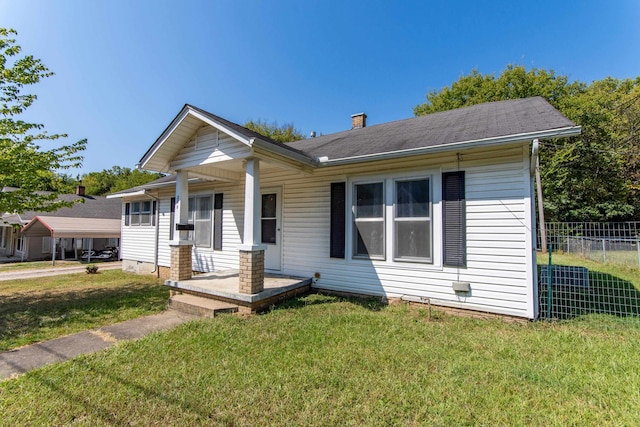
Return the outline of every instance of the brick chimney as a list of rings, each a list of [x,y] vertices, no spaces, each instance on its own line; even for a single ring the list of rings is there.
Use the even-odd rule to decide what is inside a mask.
[[[81,196],[85,196],[85,187],[81,185],[77,185],[76,188],[76,195]]]
[[[366,120],[367,116],[364,112],[362,113],[355,114],[351,116],[352,120],[352,129],[362,128],[366,127]]]

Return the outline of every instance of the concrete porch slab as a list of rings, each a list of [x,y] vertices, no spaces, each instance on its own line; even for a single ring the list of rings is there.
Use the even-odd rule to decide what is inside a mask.
[[[282,275],[265,273],[264,291],[254,294],[243,294],[238,292],[239,286],[239,270],[226,270],[218,272],[205,273],[194,276],[190,279],[178,281],[172,280],[166,280],[165,285],[169,287],[173,293],[186,293],[238,305],[249,309],[253,312],[260,311],[275,303],[292,296],[308,292],[311,287],[312,279]]]

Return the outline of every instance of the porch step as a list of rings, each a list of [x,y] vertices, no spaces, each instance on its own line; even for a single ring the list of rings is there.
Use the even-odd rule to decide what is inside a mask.
[[[170,297],[169,302],[169,308],[182,312],[203,317],[214,317],[218,314],[223,313],[234,313],[238,311],[238,306],[233,304],[188,294],[178,294]]]

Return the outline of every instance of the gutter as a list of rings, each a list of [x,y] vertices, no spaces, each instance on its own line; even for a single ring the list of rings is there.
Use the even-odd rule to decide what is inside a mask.
[[[134,192],[126,193],[117,193],[105,196],[107,199],[124,198],[124,197],[137,196],[146,195],[146,190],[142,189],[144,190],[139,190]]]
[[[579,135],[581,132],[581,126],[571,126],[564,128],[497,137],[466,141],[430,147],[424,147],[373,154],[362,155],[330,160],[325,157],[318,158],[319,166],[334,166],[369,161],[390,159],[425,154],[458,150],[462,149],[489,146],[512,142],[520,142],[529,141],[535,139],[543,139],[567,137]]]

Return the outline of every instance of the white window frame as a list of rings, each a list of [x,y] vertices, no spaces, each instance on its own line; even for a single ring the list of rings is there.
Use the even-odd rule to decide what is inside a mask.
[[[194,230],[188,232],[188,239],[194,242],[194,247],[206,249],[213,249],[213,235],[214,231],[213,228],[214,220],[213,222],[214,210],[214,193],[208,193],[204,194],[190,194],[188,204],[190,207],[192,199],[194,204],[194,210],[188,209],[188,224],[194,224]],[[208,220],[209,224],[209,228],[208,245],[198,245],[196,239],[197,223],[207,221],[207,219],[199,219],[194,217],[198,213],[197,204],[199,198],[210,198],[210,207],[211,207]]]
[[[393,179],[393,216],[392,220],[393,224],[393,259],[397,262],[405,262],[426,263],[431,264],[433,261],[433,250],[434,244],[433,227],[433,200],[432,195],[433,191],[432,176],[422,176],[420,177],[406,177]],[[398,247],[397,224],[403,222],[417,222],[415,221],[428,222],[430,240],[429,257],[411,257],[398,255]],[[427,217],[398,217],[398,211],[397,200],[398,196],[397,191],[397,184],[401,182],[426,181],[428,181],[428,196],[429,204],[428,208],[429,212]]]
[[[346,204],[347,208],[346,231],[346,263],[353,263],[372,262],[376,265],[385,265],[391,268],[411,264],[416,268],[426,271],[443,271],[442,256],[442,226],[442,217],[441,202],[442,168],[434,168],[392,172],[384,174],[371,174],[347,177]],[[417,260],[401,259],[395,259],[395,181],[404,181],[419,180],[428,178],[430,185],[431,245],[431,259],[428,263],[422,259]],[[385,205],[385,254],[391,254],[384,259],[354,256],[354,196],[356,184],[368,183],[384,181]]]
[[[373,180],[356,181],[351,184],[351,192],[352,196],[351,209],[351,222],[352,230],[350,234],[351,236],[351,256],[355,259],[385,260],[387,251],[386,245],[387,241],[386,220],[387,213],[386,204],[386,195],[387,193],[384,179],[377,179]],[[356,187],[360,185],[366,185],[368,184],[381,184],[383,193],[382,196],[382,217],[368,218],[356,218]],[[357,246],[357,232],[356,223],[358,222],[382,222],[382,227],[383,231],[382,242],[383,253],[379,255],[368,256],[363,254],[356,254]]]
[[[135,200],[133,201],[127,202],[129,205],[128,226],[134,227],[143,226],[141,227],[153,226],[155,223],[154,219],[155,215],[154,209],[153,209],[155,201],[151,200]],[[143,216],[147,215],[147,220],[143,220]]]

